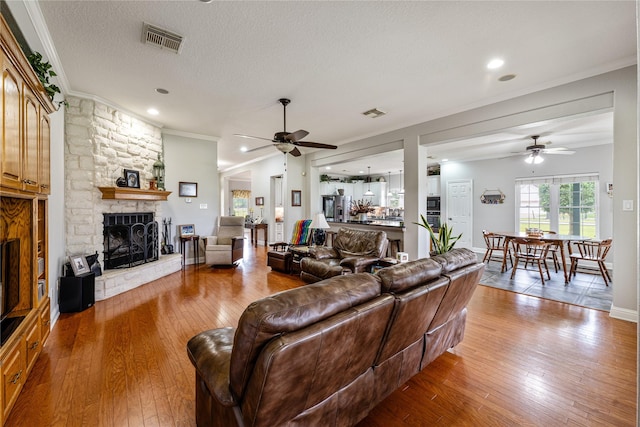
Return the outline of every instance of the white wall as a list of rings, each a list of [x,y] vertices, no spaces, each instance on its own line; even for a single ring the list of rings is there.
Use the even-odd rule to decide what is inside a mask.
[[[271,189],[271,177],[278,176],[283,176],[284,235],[286,240],[290,237],[293,225],[296,220],[310,218],[309,207],[309,192],[308,187],[309,175],[305,170],[305,154],[297,158],[287,154],[285,163],[285,156],[279,152],[272,156],[257,162],[220,174],[220,181],[225,182],[225,186],[234,181],[234,175],[241,175],[249,172],[251,177],[250,186],[252,197],[249,205],[254,208],[254,216],[260,214],[260,208],[255,206],[255,197],[264,197],[263,221],[269,224],[269,241],[273,242],[275,238],[275,220],[274,213],[275,201]],[[291,207],[291,190],[302,190],[302,207]]]
[[[172,225],[171,235],[177,252],[179,245],[179,240],[177,236],[177,226],[181,224],[194,224],[196,233],[202,237],[213,235],[217,218],[219,214],[219,187],[217,167],[217,142],[174,134],[163,131],[164,158],[165,168],[165,189],[172,192],[163,208],[163,217],[171,219]],[[179,182],[197,182],[197,197],[186,198],[179,196]],[[204,261],[204,246],[201,240],[200,257]],[[187,254],[192,257],[193,253],[189,246]],[[188,259],[187,264],[194,261]]]
[[[574,155],[544,155],[545,161],[538,165],[529,165],[525,163],[522,156],[462,163],[444,163],[441,167],[441,182],[444,189],[448,180],[473,179],[473,228],[472,247],[483,249],[485,245],[482,233],[483,228],[490,231],[514,231],[516,227],[515,201],[515,179],[527,177],[589,173],[598,173],[600,186],[599,197],[599,230],[601,239],[612,236],[613,230],[612,222],[613,200],[606,193],[605,183],[613,180],[613,146],[609,144],[578,149]],[[505,195],[505,202],[501,204],[482,204],[479,199],[484,190],[500,189]],[[442,197],[442,212],[446,213],[446,198]],[[609,259],[613,259],[613,249]]]
[[[52,196],[48,198],[48,239],[49,293],[51,308],[51,318],[53,324],[59,315],[58,292],[58,280],[61,275],[62,267],[67,260],[65,244],[65,208],[64,203],[65,181],[64,158],[64,133],[65,111],[63,107],[57,112],[50,115],[51,128],[50,135],[51,192]]]

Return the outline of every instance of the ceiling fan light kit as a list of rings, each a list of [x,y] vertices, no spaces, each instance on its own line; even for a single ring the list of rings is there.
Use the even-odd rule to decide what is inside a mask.
[[[575,151],[569,150],[563,147],[548,148],[547,145],[551,144],[551,142],[542,143],[538,143],[539,135],[534,135],[530,137],[533,139],[534,143],[526,147],[526,151],[523,153],[517,153],[519,154],[523,154],[527,156],[524,160],[527,164],[538,164],[543,163],[544,159],[541,155],[542,153],[547,154],[553,154],[570,155],[575,153]]]
[[[543,162],[544,160],[545,159],[536,152],[533,153],[532,154],[525,158],[525,162],[529,164],[539,164]]]

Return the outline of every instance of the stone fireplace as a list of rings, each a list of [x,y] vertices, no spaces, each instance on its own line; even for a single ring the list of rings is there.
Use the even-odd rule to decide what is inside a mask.
[[[141,189],[149,189],[148,182],[152,177],[153,165],[162,151],[162,136],[160,128],[149,124],[102,103],[92,100],[69,96],[65,99],[69,104],[65,111],[65,217],[67,255],[98,253],[104,274],[96,279],[96,300],[102,300],[179,270],[181,266],[179,255],[160,255],[156,252],[160,242],[158,227],[162,220],[162,207],[165,202],[149,200],[124,200],[104,199],[98,187],[114,187],[117,178],[123,176],[123,168],[139,171]],[[115,251],[111,243],[105,241],[104,228],[114,215],[134,220],[134,225],[139,222],[135,216],[141,213],[147,216],[145,220],[156,225],[147,227],[144,243],[139,237],[141,231],[145,233],[144,227],[135,226],[130,230],[129,243],[136,254],[117,268],[111,269],[114,260],[124,261],[126,257],[121,254],[122,246]],[[142,261],[141,257],[148,261],[149,254],[157,260],[151,263]]]

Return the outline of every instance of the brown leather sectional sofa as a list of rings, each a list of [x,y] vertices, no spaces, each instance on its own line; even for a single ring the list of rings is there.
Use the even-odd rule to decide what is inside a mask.
[[[466,319],[466,307],[484,270],[484,264],[478,262],[474,253],[466,249],[455,249],[446,254],[384,268],[375,274],[361,273],[339,276],[276,294],[252,303],[241,316],[237,329],[227,328],[205,331],[193,337],[187,345],[187,352],[196,369],[196,420],[198,426],[243,426],[316,425],[351,426],[364,418],[373,407],[444,352],[462,341]]]

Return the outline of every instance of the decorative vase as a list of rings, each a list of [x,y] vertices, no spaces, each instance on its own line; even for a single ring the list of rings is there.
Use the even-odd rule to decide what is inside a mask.
[[[359,213],[358,220],[361,222],[366,222],[368,219],[368,214],[366,213]]]

